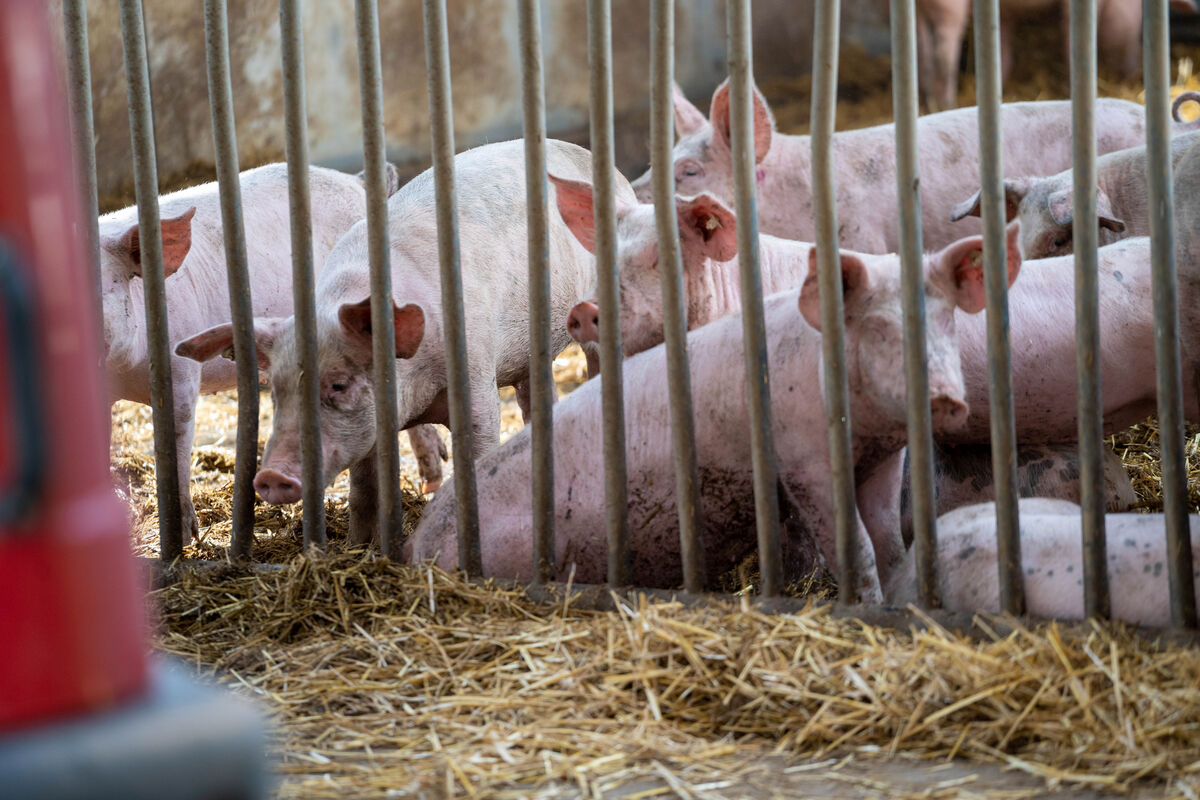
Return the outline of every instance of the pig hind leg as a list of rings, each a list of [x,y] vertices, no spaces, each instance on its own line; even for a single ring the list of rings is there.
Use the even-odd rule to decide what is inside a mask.
[[[437,491],[443,481],[443,463],[449,458],[447,449],[436,427],[430,423],[406,429],[412,451],[417,461],[419,474],[421,479],[421,492],[427,494]]]

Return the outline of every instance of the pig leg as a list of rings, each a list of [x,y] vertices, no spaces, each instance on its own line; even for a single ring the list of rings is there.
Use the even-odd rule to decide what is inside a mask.
[[[822,555],[836,576],[838,569],[835,516],[832,503],[833,493],[832,481],[827,469],[822,473],[787,475],[782,478],[784,485],[791,493],[799,510],[807,521],[806,531],[817,540]],[[857,509],[853,509],[853,548],[857,565],[856,584],[853,588],[853,593],[859,603],[882,603],[883,595],[873,546]],[[797,547],[802,547],[802,543],[792,543]]]
[[[920,101],[925,110],[936,111],[935,72],[933,56],[932,23],[926,16],[924,4],[917,1],[916,8],[917,15],[916,24],[918,67],[918,84]]]
[[[523,421],[527,424],[531,418],[531,385],[529,379],[525,379],[514,384],[517,402],[522,414]],[[551,393],[552,403],[557,403],[557,390]],[[591,361],[589,358],[589,377],[591,377]],[[598,359],[597,357],[596,365],[597,375],[598,373]]]
[[[423,494],[433,493],[440,487],[443,481],[442,463],[448,460],[448,451],[437,430],[432,424],[423,424],[406,430],[414,456],[417,460],[421,483],[420,489]]]
[[[476,459],[498,446],[500,429],[500,406],[496,400],[499,388],[493,374],[486,377],[478,377],[471,380],[473,444],[473,457]],[[520,396],[520,389],[518,388],[518,403]]]
[[[195,411],[200,391],[201,366],[195,362],[173,364],[172,375],[174,397],[173,412],[175,428],[176,464],[179,486],[182,543],[186,546],[198,537],[198,522],[190,491],[190,464],[194,437]],[[182,358],[174,358],[174,362],[184,362]]]
[[[878,465],[866,474],[856,478],[856,503],[861,518],[871,540],[881,581],[886,584],[892,571],[900,565],[906,552],[905,542],[901,539],[901,491],[907,477],[905,467],[905,451],[900,451]]]
[[[951,15],[934,27],[932,32],[933,60],[936,72],[935,91],[940,110],[947,110],[957,107],[957,92],[959,65],[962,47],[962,41],[967,22],[967,17],[965,13],[959,15]]]
[[[372,448],[366,456],[351,465],[349,469],[350,490],[349,495],[350,514],[349,527],[349,537],[351,545],[363,545],[372,541],[376,531],[379,506],[376,461],[376,449]]]

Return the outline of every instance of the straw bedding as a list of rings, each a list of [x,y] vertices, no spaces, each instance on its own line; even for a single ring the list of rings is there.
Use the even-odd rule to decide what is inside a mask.
[[[649,787],[631,796],[727,797],[776,795],[797,774],[837,778],[853,796],[901,796],[889,781],[847,771],[881,756],[997,763],[1037,777],[1032,790],[962,778],[931,780],[904,797],[1016,797],[1058,785],[1200,797],[1200,652],[1138,637],[1119,626],[1036,626],[972,640],[937,627],[902,632],[835,617],[816,604],[794,614],[764,615],[740,597],[694,609],[671,603],[623,602],[615,614],[533,604],[521,591],[474,584],[427,567],[396,565],[350,549],[345,540],[347,488],[344,475],[327,495],[331,556],[313,561],[301,555],[298,508],[257,505],[255,560],[286,565],[274,572],[226,568],[190,573],[152,597],[160,618],[158,646],[261,702],[275,723],[280,797],[442,796],[505,797],[595,796],[620,787]],[[188,556],[220,560],[228,540],[235,403],[229,394],[204,399],[198,413],[192,489],[203,530]],[[114,408],[113,475],[131,510],[137,554],[157,554],[157,530],[149,409],[123,403]],[[1126,464],[1143,510],[1162,508],[1154,419],[1108,440]],[[876,70],[870,79],[844,79],[841,126],[881,122],[890,116],[890,92]],[[799,98],[774,105],[782,128],[799,131],[807,122],[807,90],[795,82],[764,86],[769,98]],[[414,460],[401,437],[403,500],[410,530],[422,510]],[[1200,510],[1200,429],[1188,428],[1190,508]],[[582,359],[577,352],[555,362],[561,392],[583,381]],[[722,590],[752,592],[757,576],[753,559],[725,577]],[[1063,76],[1041,76],[1023,85],[1024,97],[1062,96]],[[816,575],[788,588],[796,596],[825,597],[833,587],[827,576]],[[521,425],[511,396],[503,410],[504,437]],[[1101,83],[1102,93],[1134,97],[1137,89]],[[1200,88],[1187,65],[1178,85]],[[270,429],[269,402],[264,402],[262,439]],[[789,767],[800,756],[818,761]],[[960,100],[971,102],[969,79]],[[983,630],[1004,628],[982,619]]]

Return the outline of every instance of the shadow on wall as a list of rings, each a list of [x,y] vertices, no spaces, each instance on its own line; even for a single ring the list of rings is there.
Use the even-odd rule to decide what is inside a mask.
[[[164,190],[213,177],[213,154],[205,66],[202,4],[163,0],[145,0],[160,183]],[[521,135],[521,94],[517,19],[513,0],[447,0],[457,149]],[[315,163],[352,170],[360,168],[362,151],[354,9],[352,0],[325,0],[303,4],[310,154]],[[283,133],[278,0],[229,0],[230,46],[240,160],[244,168],[283,158]],[[388,155],[409,175],[429,164],[429,131],[421,0],[379,0]],[[128,115],[117,0],[89,0],[88,15],[101,210],[133,203]],[[587,12],[585,2],[547,2],[541,5],[549,130],[551,135],[586,145],[588,138]],[[613,0],[614,93],[617,163],[626,174],[637,174],[647,165],[650,20],[646,0]],[[693,98],[706,97],[725,76],[725,0],[691,0],[676,3],[676,78]],[[767,81],[810,71],[813,0],[753,0],[756,76]],[[843,39],[860,43],[870,54],[888,50],[886,0],[843,0]],[[56,29],[61,31],[61,0],[49,0]]]

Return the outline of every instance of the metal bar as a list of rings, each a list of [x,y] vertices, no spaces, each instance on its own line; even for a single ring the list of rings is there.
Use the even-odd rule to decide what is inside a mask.
[[[981,218],[983,223],[984,263],[990,396],[989,401],[993,472],[996,500],[1000,605],[1004,611],[1014,614],[1024,613],[1024,600],[1019,531],[1015,426],[1011,376],[1011,352],[1009,338],[1005,220],[1000,122],[1001,95],[998,6],[996,0],[974,0],[975,61],[980,148]]]
[[[595,246],[601,319],[600,344],[603,443],[605,471],[606,533],[608,560],[607,578],[610,586],[628,586],[632,580],[626,509],[627,503],[627,469],[625,451],[625,427],[615,220],[615,163],[612,76],[611,0],[588,0],[588,36],[591,107],[590,127],[593,163]]]
[[[256,466],[259,423],[259,385],[252,302],[240,190],[239,167],[229,62],[227,0],[205,0],[205,40],[208,86],[224,240],[231,318],[233,327],[238,396],[237,424],[232,519],[231,558],[250,559],[253,542],[255,491],[253,485]]]
[[[1176,627],[1195,628],[1197,624],[1192,552],[1188,516],[1187,470],[1185,460],[1179,332],[1173,215],[1174,201],[1170,152],[1169,95],[1169,42],[1168,3],[1163,0],[1146,0],[1144,7],[1144,77],[1147,131],[1147,177],[1150,201],[1151,262],[1154,303],[1158,409],[1168,561],[1168,574],[1172,620]]]
[[[537,0],[520,0],[518,8],[524,118],[530,319],[530,361],[529,374],[531,407],[532,513],[534,575],[536,582],[548,582],[556,578],[554,531],[553,418],[552,413],[556,390],[553,376],[551,342],[549,246],[547,215],[547,194],[546,139],[541,37]]]
[[[441,290],[447,353],[448,403],[451,423],[457,506],[456,513],[459,567],[471,575],[482,575],[474,452],[464,312],[459,252],[458,222],[455,201],[453,125],[445,0],[423,0],[423,8],[438,235]]]
[[[835,181],[832,159],[826,156],[831,153],[835,124],[840,0],[833,0],[816,5],[812,102],[812,174],[821,317],[826,409],[833,484],[839,602],[846,605],[857,601],[856,514],[848,379],[845,367],[844,303],[839,252]]]
[[[126,70],[134,171],[139,223],[139,236],[150,364],[151,407],[154,431],[157,498],[159,513],[161,558],[168,561],[181,557],[183,538],[180,509],[180,488],[176,453],[177,449],[166,300],[153,122],[142,7],[141,0],[121,0],[120,5],[124,59]]]
[[[76,174],[79,178],[85,195],[85,209],[89,247],[88,253],[92,261],[95,295],[99,321],[103,317],[100,301],[100,258],[98,224],[98,201],[89,51],[86,0],[63,0],[65,48],[71,116],[71,129],[76,165]]]
[[[319,414],[320,394],[314,286],[314,271],[311,236],[311,203],[309,187],[309,164],[300,0],[280,0],[280,17],[284,108],[286,136],[285,147],[288,169],[290,224],[293,268],[293,303],[300,374],[299,383],[301,423],[301,464],[303,495],[303,533],[305,548],[315,547],[323,551],[326,542],[323,471]]]
[[[778,596],[784,584],[777,477],[777,463],[773,437],[768,360],[760,263],[756,192],[756,169],[753,120],[751,16],[749,2],[726,2],[731,113],[731,131],[742,307],[744,364],[748,399],[761,591],[764,596]]]
[[[701,591],[705,575],[700,537],[702,525],[692,397],[686,343],[686,314],[677,219],[674,200],[673,138],[674,134],[672,97],[674,45],[674,10],[671,0],[654,0],[651,6],[651,153],[653,190],[659,249],[659,266],[661,278],[670,409],[684,582],[687,592]]]
[[[1071,0],[1070,17],[1074,219],[1081,224],[1074,225],[1076,345],[1078,389],[1078,430],[1080,454],[1080,504],[1082,509],[1083,567],[1085,610],[1088,617],[1110,617],[1105,532],[1105,506],[1103,466],[1103,422],[1098,354],[1099,348],[1098,230],[1097,217],[1094,110],[1096,93],[1096,26],[1095,3],[1090,0]]]
[[[356,0],[356,15],[363,136],[364,168],[363,175],[367,198],[367,228],[371,294],[372,354],[375,397],[377,480],[376,534],[383,556],[393,559],[400,559],[404,513],[400,495],[397,404],[395,365],[394,309],[389,252],[386,146],[383,111],[380,42],[377,0]]]
[[[900,248],[904,326],[904,357],[907,392],[908,450],[910,465],[910,492],[919,599],[923,608],[939,607],[936,570],[936,521],[933,473],[932,431],[926,343],[924,273],[918,155],[915,0],[891,0],[892,57],[898,204],[900,212]]]

